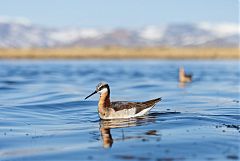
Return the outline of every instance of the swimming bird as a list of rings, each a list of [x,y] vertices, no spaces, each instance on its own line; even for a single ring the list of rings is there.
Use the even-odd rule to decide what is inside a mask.
[[[192,80],[192,74],[186,74],[183,67],[180,67],[179,72],[179,82],[185,83],[193,81]]]
[[[96,90],[91,94],[85,98],[85,100],[95,94],[98,93],[100,94],[100,98],[98,104],[98,113],[100,118],[103,119],[112,119],[129,118],[142,116],[146,114],[160,101],[161,101],[161,98],[158,98],[154,99],[144,102],[132,102],[122,101],[110,102],[110,89],[108,84],[106,83],[101,82],[96,86]]]

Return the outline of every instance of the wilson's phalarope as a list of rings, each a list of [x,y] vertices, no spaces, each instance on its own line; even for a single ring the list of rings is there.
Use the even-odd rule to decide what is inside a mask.
[[[193,81],[192,80],[192,74],[186,74],[183,67],[180,67],[179,72],[179,82],[185,83]]]
[[[100,93],[100,97],[98,105],[98,112],[101,119],[112,119],[125,118],[129,118],[143,116],[155,106],[155,104],[161,100],[161,98],[159,98],[151,100],[144,102],[128,102],[124,101],[110,102],[110,89],[108,84],[104,83],[100,83],[96,86],[96,90],[91,94],[84,99],[86,99],[93,95],[97,93]]]

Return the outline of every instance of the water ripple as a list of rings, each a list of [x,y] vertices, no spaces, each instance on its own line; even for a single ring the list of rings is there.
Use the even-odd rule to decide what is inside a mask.
[[[26,160],[157,160],[221,160],[238,159],[240,125],[239,104],[239,78],[238,61],[157,61],[153,60],[143,61],[122,60],[118,61],[113,60],[103,61],[90,60],[80,61],[34,61],[26,60],[20,61],[0,60],[0,153],[1,159],[15,161]],[[100,120],[97,113],[98,95],[94,96],[88,102],[83,99],[92,92],[101,80],[110,83],[112,100],[143,101],[154,98],[163,97],[162,101],[156,105],[149,115],[137,118],[118,120]],[[185,66],[186,70],[193,73],[193,82],[180,87],[178,80],[178,66]],[[111,148],[111,150],[104,149]]]

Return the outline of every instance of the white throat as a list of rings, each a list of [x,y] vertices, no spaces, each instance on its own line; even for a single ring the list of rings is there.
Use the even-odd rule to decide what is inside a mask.
[[[100,95],[101,95],[108,92],[108,89],[107,88],[103,88],[103,89],[99,91]]]

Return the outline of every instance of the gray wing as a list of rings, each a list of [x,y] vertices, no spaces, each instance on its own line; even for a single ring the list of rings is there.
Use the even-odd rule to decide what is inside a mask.
[[[139,102],[123,102],[119,101],[117,102],[111,102],[111,106],[115,111],[119,111],[129,109],[135,108],[136,110],[135,114],[136,114],[147,108],[148,108],[154,105],[155,104],[151,105],[147,105],[143,103]]]
[[[153,106],[157,103],[163,99],[160,98],[155,98],[157,99],[148,100],[150,101],[140,102],[131,102],[123,101],[111,102],[111,107],[116,111],[118,111],[126,109],[136,108],[136,114],[145,109]]]

